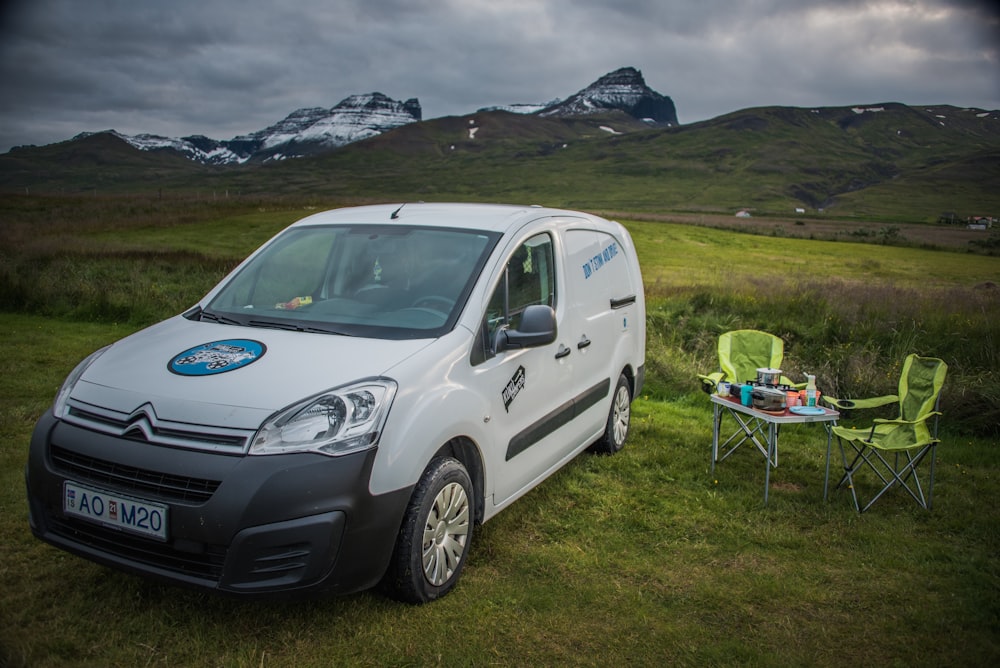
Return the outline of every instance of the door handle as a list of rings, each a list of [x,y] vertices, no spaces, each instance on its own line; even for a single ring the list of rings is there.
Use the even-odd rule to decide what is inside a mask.
[[[592,342],[586,335],[583,335],[581,339],[577,344],[577,348],[581,350],[590,346]]]
[[[612,298],[610,301],[610,306],[612,310],[618,309],[635,303],[637,299],[636,295],[633,294],[622,298]]]
[[[566,357],[571,353],[571,349],[562,344],[561,343],[559,349],[555,355],[555,359],[560,359]]]

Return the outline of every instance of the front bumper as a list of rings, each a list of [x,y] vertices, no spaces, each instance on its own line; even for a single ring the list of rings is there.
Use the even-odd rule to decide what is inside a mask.
[[[343,593],[367,588],[377,583],[386,569],[410,494],[410,488],[375,497],[367,490],[376,450],[335,458],[313,454],[242,456],[176,449],[102,434],[61,422],[46,412],[33,432],[26,474],[31,528],[36,536],[53,545],[105,565],[182,584],[255,595],[313,590]],[[62,513],[62,490],[65,479],[111,492],[168,505],[168,541],[131,534]]]

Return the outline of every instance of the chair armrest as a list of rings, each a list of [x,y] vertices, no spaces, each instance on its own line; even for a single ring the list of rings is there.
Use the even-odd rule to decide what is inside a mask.
[[[839,410],[847,410],[868,409],[890,404],[899,401],[898,395],[887,395],[879,397],[852,400],[840,399],[824,395],[821,395],[821,400],[827,403],[831,406]]]
[[[799,390],[800,389],[805,389],[808,382],[794,383],[791,380],[784,376],[781,376],[780,381],[781,384],[789,386],[791,388]]]
[[[720,371],[705,375],[699,374],[697,376],[701,383],[702,390],[709,394],[715,392],[718,384],[725,376],[724,372]]]
[[[872,420],[873,424],[895,424],[902,425],[906,424],[915,425],[924,422],[930,418],[944,414],[938,411],[932,411],[915,420],[905,420],[901,418],[890,419],[876,418]]]

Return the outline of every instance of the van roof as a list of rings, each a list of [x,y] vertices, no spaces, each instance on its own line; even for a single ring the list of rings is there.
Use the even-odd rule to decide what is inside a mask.
[[[294,226],[346,224],[399,224],[483,230],[503,233],[516,228],[531,220],[551,216],[580,218],[599,224],[606,221],[592,215],[576,211],[535,206],[522,206],[495,204],[406,202],[402,204],[387,204],[340,208],[315,214],[298,221]]]

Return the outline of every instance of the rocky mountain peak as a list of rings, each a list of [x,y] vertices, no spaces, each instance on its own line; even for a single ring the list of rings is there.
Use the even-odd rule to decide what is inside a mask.
[[[264,129],[227,140],[218,140],[199,135],[177,138],[149,134],[129,135],[108,131],[138,149],[147,151],[167,149],[176,151],[195,161],[208,164],[237,164],[253,161],[281,160],[315,153],[346,145],[422,119],[420,102],[415,98],[404,101],[396,101],[379,92],[367,94],[352,95],[331,108],[315,107],[297,109],[280,121]],[[81,133],[79,139],[93,133]]]
[[[620,110],[635,118],[657,125],[678,125],[675,105],[671,99],[649,88],[639,70],[633,67],[623,67],[601,77],[592,84],[566,99],[537,113],[542,116],[563,116],[586,115]]]
[[[369,94],[351,95],[330,109],[318,108],[304,108],[295,111],[281,121],[265,129],[246,135],[234,138],[233,142],[253,144],[253,153],[258,157],[266,159],[313,152],[318,148],[336,148],[421,119],[422,111],[418,100],[414,97],[404,102],[396,101],[378,91]]]

